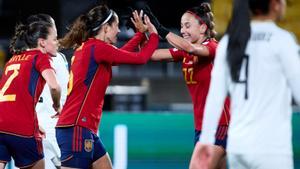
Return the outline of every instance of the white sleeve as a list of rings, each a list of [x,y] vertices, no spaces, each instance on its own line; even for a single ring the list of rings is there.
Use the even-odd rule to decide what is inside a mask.
[[[220,42],[217,48],[215,62],[212,72],[212,77],[209,90],[208,96],[206,102],[202,127],[202,133],[200,138],[200,142],[206,144],[214,144],[215,140],[215,135],[218,123],[222,112],[222,108],[224,107],[224,102],[228,92],[228,68],[226,59],[226,55],[228,40],[228,36],[224,36]]]
[[[293,97],[298,105],[300,105],[300,64],[299,47],[296,42],[292,35],[288,33],[288,35],[286,36],[281,36],[280,39],[281,45],[280,43],[279,50],[279,56],[280,62],[282,65],[283,71],[287,79],[289,85],[291,89]]]

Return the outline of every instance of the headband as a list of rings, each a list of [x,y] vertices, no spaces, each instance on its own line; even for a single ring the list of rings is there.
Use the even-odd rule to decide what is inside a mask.
[[[186,12],[186,13],[190,13],[191,14],[202,24],[207,24],[200,18],[202,17],[200,17],[195,13],[189,10],[187,11]]]
[[[101,26],[105,24],[110,20],[113,15],[113,11],[111,10],[109,10],[109,14],[105,20],[99,25],[92,29],[92,31],[95,31],[101,27]]]

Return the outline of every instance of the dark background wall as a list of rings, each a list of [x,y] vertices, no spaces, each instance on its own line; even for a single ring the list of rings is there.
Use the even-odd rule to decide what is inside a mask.
[[[110,7],[114,9],[121,17],[125,13],[128,6],[137,7],[145,3],[149,5],[157,16],[166,26],[171,27],[179,27],[179,23],[181,14],[187,9],[192,6],[199,4],[205,0],[184,0],[186,1],[178,0],[112,0],[0,0],[0,21],[1,25],[0,30],[0,37],[4,38],[9,37],[13,34],[15,23],[24,19],[31,14],[40,13],[46,13],[51,15],[56,21],[56,22],[60,36],[66,32],[66,26],[70,24],[74,19],[82,13],[88,11],[92,7],[98,4],[105,3]],[[171,5],[177,7],[176,9],[172,9]]]

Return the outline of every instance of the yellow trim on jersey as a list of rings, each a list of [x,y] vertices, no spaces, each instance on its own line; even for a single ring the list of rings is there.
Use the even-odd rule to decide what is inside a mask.
[[[85,97],[83,103],[81,107],[78,115],[76,120],[75,124],[78,124],[78,121],[80,116],[82,112],[82,110],[88,96],[92,85],[99,70],[99,67],[98,67],[96,72],[90,85],[90,87],[89,87]]]

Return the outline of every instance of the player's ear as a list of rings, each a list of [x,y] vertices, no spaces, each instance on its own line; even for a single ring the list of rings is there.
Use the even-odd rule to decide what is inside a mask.
[[[41,38],[38,38],[37,44],[38,46],[36,47],[40,47],[44,48],[46,45],[45,39]]]
[[[205,34],[205,33],[207,29],[207,25],[205,24],[201,24],[200,27],[200,32],[201,34]]]
[[[109,25],[107,23],[103,25],[103,29],[106,34],[109,30]]]

